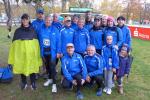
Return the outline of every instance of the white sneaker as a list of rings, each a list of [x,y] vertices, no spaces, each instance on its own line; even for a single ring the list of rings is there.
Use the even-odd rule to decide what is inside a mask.
[[[45,87],[48,86],[53,83],[53,80],[52,79],[48,79],[44,84]]]
[[[106,94],[110,95],[112,91],[111,89],[107,89],[107,90]]]
[[[56,84],[53,84],[52,87],[52,93],[57,93],[57,88]]]
[[[107,93],[105,92],[107,92],[107,88],[105,87],[103,90],[103,92]]]

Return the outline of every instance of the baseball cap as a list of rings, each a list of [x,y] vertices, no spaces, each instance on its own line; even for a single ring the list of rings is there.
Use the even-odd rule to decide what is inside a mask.
[[[74,44],[73,43],[69,43],[65,46],[68,47],[74,47]]]
[[[65,17],[65,21],[71,21],[71,17],[70,16],[66,16],[68,17]]]
[[[39,8],[35,11],[38,13],[42,13],[43,14],[44,13],[44,9],[43,8]]]

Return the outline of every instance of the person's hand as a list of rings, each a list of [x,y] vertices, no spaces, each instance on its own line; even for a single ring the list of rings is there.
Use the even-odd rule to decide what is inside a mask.
[[[73,79],[72,84],[76,86],[77,84],[76,80],[74,80]]]
[[[88,75],[86,78],[86,81],[90,83],[91,79]]]
[[[114,80],[117,80],[117,76],[115,74],[114,76]]]
[[[116,73],[116,69],[114,68],[112,68],[112,72],[115,73]]]
[[[60,58],[61,56],[61,54],[59,53],[57,53],[57,58]]]
[[[118,50],[118,48],[119,50],[118,45],[113,46]]]
[[[83,79],[81,79],[81,84],[82,86],[85,82],[85,80]]]
[[[126,77],[129,75],[127,74],[123,75]]]

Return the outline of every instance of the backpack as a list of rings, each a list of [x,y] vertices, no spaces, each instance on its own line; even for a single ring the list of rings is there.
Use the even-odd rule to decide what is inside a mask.
[[[10,65],[6,66],[8,67],[0,67],[0,83],[10,83],[12,81],[13,77],[12,69]]]

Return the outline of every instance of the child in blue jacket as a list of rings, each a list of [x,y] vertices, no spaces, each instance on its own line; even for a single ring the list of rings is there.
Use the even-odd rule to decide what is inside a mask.
[[[121,94],[123,94],[123,77],[128,75],[130,71],[131,65],[131,60],[128,53],[129,53],[129,47],[127,45],[123,45],[119,53],[119,69],[117,69],[117,74],[116,72],[118,87],[118,92]]]
[[[105,89],[104,87],[103,91],[106,92],[106,94],[110,95],[112,91],[111,89],[112,87],[112,81],[113,73],[116,73],[116,69],[118,69],[119,65],[118,51],[117,50],[113,44],[112,45],[113,37],[110,33],[108,36],[107,34],[106,41],[107,43],[106,44],[103,48],[102,51],[102,55],[104,59],[105,63],[104,69],[105,75],[104,74],[105,78],[104,76],[105,80]]]
[[[86,78],[86,81],[88,84],[92,84],[95,80],[98,86],[97,92],[96,94],[97,96],[101,96],[102,94],[103,78],[103,61],[102,57],[98,54],[96,52],[95,46],[93,45],[89,45],[87,48],[87,52],[88,56],[87,54],[84,58],[87,69],[88,74]]]

